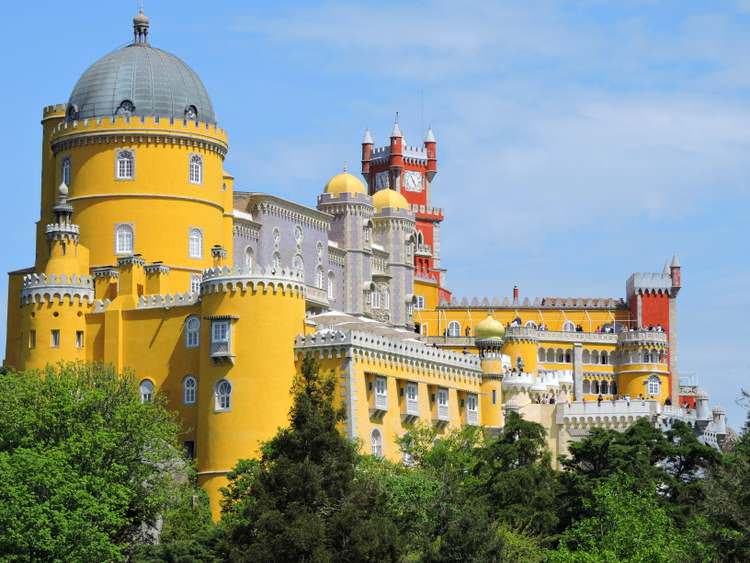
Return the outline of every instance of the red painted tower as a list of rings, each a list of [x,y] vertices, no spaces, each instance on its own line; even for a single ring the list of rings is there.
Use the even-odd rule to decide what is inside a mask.
[[[440,267],[440,224],[443,219],[442,209],[430,207],[430,193],[431,183],[437,172],[437,142],[431,128],[427,132],[422,146],[408,146],[401,132],[397,116],[387,146],[375,147],[370,131],[366,130],[362,145],[362,174],[368,186],[368,190],[371,195],[382,189],[393,189],[399,191],[407,199],[416,218],[417,244],[415,251],[415,279],[428,280],[443,288],[445,270]],[[441,298],[450,299],[450,292],[441,288]]]

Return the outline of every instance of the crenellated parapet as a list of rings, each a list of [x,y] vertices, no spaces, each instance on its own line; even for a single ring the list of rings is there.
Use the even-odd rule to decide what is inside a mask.
[[[439,303],[439,308],[450,309],[463,309],[467,308],[478,309],[488,309],[511,308],[520,310],[525,309],[574,309],[603,310],[626,309],[627,305],[623,299],[615,298],[579,298],[537,297],[533,301],[527,297],[520,302],[516,303],[509,297],[500,298],[496,297],[466,297],[452,296],[451,301],[443,300]]]
[[[76,276],[38,274],[25,275],[22,282],[21,299],[21,304],[25,305],[37,302],[49,301],[54,302],[61,302],[66,298],[70,301],[78,300],[80,304],[85,300],[91,304],[94,299],[94,281],[92,276]]]
[[[145,309],[168,308],[182,306],[191,306],[198,302],[198,295],[188,292],[183,293],[158,295],[148,295],[140,296],[137,305],[137,309]]]
[[[65,120],[55,126],[50,137],[52,149],[55,153],[67,150],[73,147],[105,143],[120,144],[147,143],[168,146],[181,146],[198,148],[219,153],[222,157],[226,155],[228,148],[227,132],[216,125],[192,120],[182,120],[171,118],[128,116],[118,116],[69,121]]]
[[[305,297],[306,287],[303,272],[289,269],[276,270],[271,267],[260,267],[256,266],[252,272],[239,268],[232,269],[225,266],[204,270],[201,288],[201,294],[220,293],[228,291],[260,290],[265,292],[269,289],[275,293],[280,292],[286,294],[291,292],[296,296]]]
[[[48,224],[45,227],[45,233],[47,240],[51,241],[78,242],[80,234],[80,229],[78,225],[70,223],[61,223],[57,222]]]
[[[347,353],[375,359],[394,361],[418,369],[433,370],[444,375],[458,375],[481,379],[482,375],[480,360],[478,356],[466,354],[460,354],[446,350],[429,347],[417,342],[409,342],[376,335],[372,333],[356,331],[322,330],[310,335],[296,337],[295,348],[298,354],[314,352],[323,358],[338,357],[348,357]]]

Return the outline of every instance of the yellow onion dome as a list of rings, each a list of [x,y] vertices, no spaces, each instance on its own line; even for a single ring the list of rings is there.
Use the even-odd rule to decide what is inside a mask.
[[[501,322],[495,319],[492,315],[489,315],[477,325],[475,329],[475,335],[476,339],[485,339],[494,338],[503,339],[505,332],[505,330]]]
[[[409,210],[409,205],[405,197],[401,194],[393,189],[385,188],[375,193],[373,197],[373,203],[377,212],[379,212],[387,208],[400,209]]]
[[[353,194],[359,193],[362,194],[366,194],[366,190],[363,182],[353,175],[346,172],[343,172],[332,177],[325,186],[324,191],[325,193],[335,195],[337,196],[344,193]]]

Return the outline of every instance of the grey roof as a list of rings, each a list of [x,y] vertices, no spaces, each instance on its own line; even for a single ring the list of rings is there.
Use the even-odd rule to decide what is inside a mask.
[[[196,73],[182,61],[173,55],[144,43],[134,43],[103,56],[85,71],[76,84],[69,99],[69,104],[74,105],[77,119],[108,117],[121,113],[139,116],[154,116],[180,119],[189,118],[196,119],[187,111],[190,105],[195,107],[199,121],[215,124],[216,120],[210,98],[202,82]],[[124,101],[129,101],[135,109],[129,108],[127,103],[118,111]]]

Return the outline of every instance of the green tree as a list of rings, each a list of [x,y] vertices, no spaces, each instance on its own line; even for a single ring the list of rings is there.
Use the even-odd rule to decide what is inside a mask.
[[[549,553],[548,560],[553,563],[573,562],[610,563],[679,563],[712,559],[712,554],[679,530],[658,498],[654,487],[644,487],[632,478],[619,474],[598,483],[591,498],[583,500],[590,515],[575,523],[563,533],[557,550]]]
[[[133,375],[120,375],[103,365],[61,364],[42,372],[10,372],[0,377],[0,508],[0,553],[9,561],[47,560],[52,561],[84,560],[88,561],[121,560],[135,543],[149,540],[154,524],[180,486],[177,476],[184,471],[185,461],[177,444],[178,426],[157,397],[153,403],[141,404]]]
[[[239,561],[385,561],[398,559],[399,530],[386,517],[386,496],[371,482],[358,483],[355,479],[355,467],[358,457],[353,444],[339,432],[338,425],[343,419],[343,413],[333,406],[335,383],[333,376],[320,376],[315,359],[304,358],[301,372],[293,387],[294,400],[290,415],[290,426],[281,430],[263,449],[258,468],[239,482],[236,478],[224,508],[225,513],[231,514],[225,529],[225,549],[231,559]]]
[[[743,433],[731,451],[726,454],[723,463],[712,470],[705,484],[706,495],[703,504],[703,512],[710,525],[705,527],[705,536],[715,547],[725,561],[750,561],[750,412],[748,414]]]

